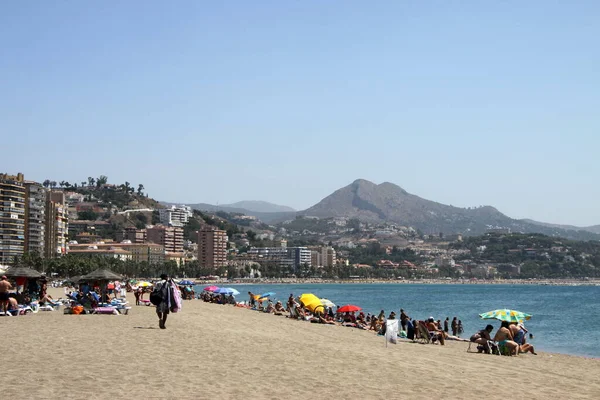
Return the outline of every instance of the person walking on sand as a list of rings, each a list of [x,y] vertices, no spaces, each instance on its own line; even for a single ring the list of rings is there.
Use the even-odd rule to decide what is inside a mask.
[[[0,306],[2,307],[2,311],[6,314],[8,309],[9,301],[9,292],[12,288],[12,286],[9,281],[8,281],[6,276],[2,276],[0,282]]]
[[[444,322],[444,332],[447,333],[449,332],[449,317],[446,317],[445,321]]]
[[[161,279],[155,286],[153,293],[153,296],[157,296],[156,294],[160,295],[160,302],[156,306],[156,312],[159,319],[159,325],[160,329],[166,329],[166,326],[165,326],[168,315],[170,311],[170,299],[171,295],[170,290],[170,281],[168,275],[162,274],[160,277]]]

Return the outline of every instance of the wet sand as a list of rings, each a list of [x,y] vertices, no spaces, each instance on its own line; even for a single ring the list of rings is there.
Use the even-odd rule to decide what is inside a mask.
[[[207,398],[235,399],[246,398],[286,399],[363,398],[420,398],[504,399],[511,393],[522,398],[600,399],[600,360],[546,353],[513,357],[502,357],[466,352],[469,343],[449,342],[447,346],[425,345],[402,341],[386,348],[384,338],[356,329],[302,322],[234,307],[209,304],[197,300],[185,302],[183,312],[169,315],[166,330],[159,330],[153,307],[134,306],[129,315],[64,315],[60,312],[44,312],[24,317],[0,318],[0,336],[4,345],[3,397],[17,399],[43,398],[48,399],[105,399],[118,397],[198,399]],[[62,291],[54,289],[49,293],[56,295]]]

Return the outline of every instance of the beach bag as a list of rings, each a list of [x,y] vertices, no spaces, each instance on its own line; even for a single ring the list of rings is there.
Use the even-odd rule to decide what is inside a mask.
[[[156,288],[151,292],[150,297],[150,301],[153,305],[157,306],[161,304],[163,300],[162,288]]]
[[[170,283],[170,295],[171,293],[170,311],[174,313],[180,312],[182,307],[182,299],[181,294],[175,283],[172,280]]]

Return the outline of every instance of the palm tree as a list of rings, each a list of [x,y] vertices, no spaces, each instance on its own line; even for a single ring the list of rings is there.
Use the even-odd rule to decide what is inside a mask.
[[[56,188],[57,184],[57,183],[56,181],[52,181],[51,180],[50,185],[52,188]]]
[[[144,185],[143,184],[139,184],[138,186],[137,193],[138,195],[142,196],[143,193],[142,192],[144,188]]]
[[[96,181],[93,177],[88,177],[88,180],[89,186],[94,186],[94,185]]]
[[[47,179],[41,184],[46,188],[48,188],[50,185],[51,181],[48,179]]]

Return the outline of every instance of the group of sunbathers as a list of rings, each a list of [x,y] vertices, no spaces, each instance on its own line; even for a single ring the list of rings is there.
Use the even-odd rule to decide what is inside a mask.
[[[501,325],[492,340],[491,333],[495,327],[488,325],[483,329],[471,336],[470,341],[478,344],[478,352],[491,354],[492,353],[502,353],[515,356],[521,353],[525,353],[529,352],[533,354],[537,354],[534,349],[533,345],[526,342],[527,330],[522,323],[502,321]],[[528,337],[532,338],[531,333]]]

